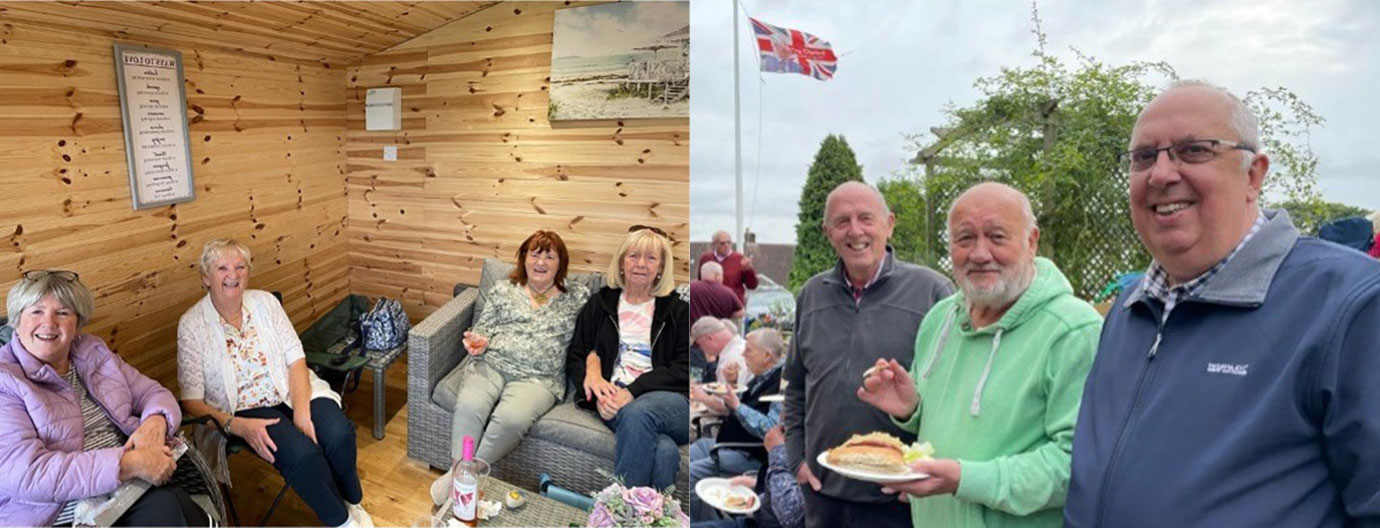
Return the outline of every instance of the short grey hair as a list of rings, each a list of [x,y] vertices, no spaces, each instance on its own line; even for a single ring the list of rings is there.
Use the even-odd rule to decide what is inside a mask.
[[[707,261],[700,268],[699,275],[701,279],[709,275],[723,275],[723,269],[722,265],[714,261]]]
[[[75,313],[77,317],[77,327],[81,328],[91,321],[94,311],[94,299],[92,293],[78,278],[68,281],[52,274],[33,280],[25,278],[18,281],[10,290],[6,300],[7,313],[10,327],[17,327],[24,311],[37,303],[50,294],[61,304]]]
[[[1160,95],[1178,88],[1196,87],[1209,89],[1227,96],[1232,103],[1229,120],[1229,126],[1238,137],[1238,141],[1242,146],[1252,148],[1254,154],[1243,156],[1242,170],[1249,169],[1250,165],[1256,154],[1263,153],[1263,148],[1260,142],[1259,131],[1259,121],[1256,115],[1243,100],[1224,87],[1199,79],[1180,79],[1172,82]]]
[[[731,244],[732,240],[732,236],[728,231],[724,230],[718,230],[712,235],[711,239],[711,243],[716,242],[722,237],[727,239]]]
[[[251,272],[253,268],[250,249],[236,240],[228,238],[219,238],[207,242],[203,248],[198,264],[201,275],[205,277],[210,277],[215,264],[231,252],[236,252],[242,257]]]
[[[704,316],[693,322],[690,332],[690,339],[692,343],[703,337],[727,330],[722,320],[712,316]]]
[[[824,218],[821,224],[827,227],[828,223],[829,204],[832,202],[836,194],[847,185],[854,184],[862,185],[870,191],[881,205],[883,216],[889,216],[892,212],[884,196],[877,187],[862,181],[851,180],[841,183],[832,189],[826,197]]]
[[[779,359],[784,355],[785,349],[785,343],[779,331],[773,328],[760,328],[747,333],[746,340],[755,344],[765,349],[775,358]]]

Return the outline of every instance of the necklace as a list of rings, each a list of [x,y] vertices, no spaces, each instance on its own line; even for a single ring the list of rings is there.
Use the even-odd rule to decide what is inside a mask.
[[[535,291],[532,287],[530,283],[527,286],[529,292],[533,300],[539,305],[545,304],[548,300],[547,293],[555,286],[554,282],[546,287],[546,288],[539,292]]]

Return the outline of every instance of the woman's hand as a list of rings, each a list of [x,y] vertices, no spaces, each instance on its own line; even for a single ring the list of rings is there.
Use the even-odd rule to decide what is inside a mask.
[[[591,371],[587,371],[583,385],[587,401],[597,399],[601,401],[611,398],[618,388],[605,380],[599,372]]]
[[[471,331],[465,331],[463,334],[464,337],[462,341],[463,346],[471,356],[478,356],[485,353],[489,341],[487,337]]]
[[[244,439],[259,456],[270,463],[274,462],[273,454],[277,448],[267,431],[267,427],[279,422],[281,418],[263,419],[244,417],[238,417],[231,422],[231,433]]]
[[[610,396],[606,398],[600,398],[597,403],[600,415],[606,420],[612,419],[622,408],[633,400],[631,393],[625,388],[617,388],[615,392]]]
[[[306,435],[314,443],[319,445],[315,432],[313,423],[309,408],[300,408],[294,412],[294,425]]]
[[[144,420],[136,430],[128,439],[125,444],[125,449],[137,449],[158,446],[167,444],[166,436],[167,428],[166,418],[160,414],[154,414]]]
[[[170,448],[164,444],[150,447],[128,449],[123,452],[120,460],[119,477],[122,482],[136,477],[155,485],[159,485],[168,481],[177,467]]]

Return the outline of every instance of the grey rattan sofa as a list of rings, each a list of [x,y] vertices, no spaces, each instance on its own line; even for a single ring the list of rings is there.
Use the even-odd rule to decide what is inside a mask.
[[[470,327],[484,307],[479,291],[495,280],[505,280],[512,267],[510,263],[486,258],[479,287],[457,287],[458,293],[453,299],[411,329],[409,336],[408,365],[408,455],[443,470],[450,464],[451,422],[459,378],[450,375],[466,355],[461,346],[462,332]],[[549,473],[555,484],[582,493],[593,493],[610,483],[597,469],[612,471],[615,443],[615,437],[593,412],[576,408],[568,395],[574,392],[567,390],[567,397],[538,421],[514,451],[495,464],[490,475],[526,489],[537,490],[540,473]],[[682,459],[676,487],[683,504],[688,504],[688,447],[681,448]],[[596,274],[573,274],[566,280],[584,282],[593,292],[603,285],[603,275]]]

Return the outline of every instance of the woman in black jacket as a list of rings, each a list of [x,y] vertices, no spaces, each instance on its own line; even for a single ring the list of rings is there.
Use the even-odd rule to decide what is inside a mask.
[[[689,372],[688,304],[675,295],[671,245],[663,230],[645,226],[632,226],[610,264],[607,276],[608,286],[593,294],[579,313],[568,351],[567,378],[582,382],[574,400],[581,408],[594,409],[617,436],[614,473],[629,486],[652,486],[661,490],[673,484],[680,462],[678,446],[689,442],[688,390]]]

